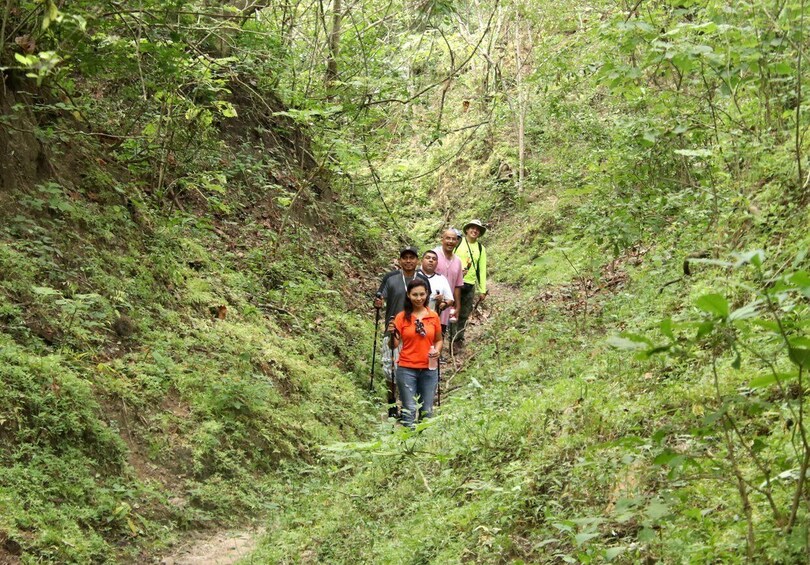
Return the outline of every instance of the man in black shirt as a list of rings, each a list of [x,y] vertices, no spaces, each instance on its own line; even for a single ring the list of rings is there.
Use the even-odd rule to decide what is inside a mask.
[[[395,405],[395,392],[396,388],[394,366],[398,359],[399,351],[388,348],[388,341],[389,335],[387,329],[388,324],[399,312],[403,311],[407,284],[418,276],[427,280],[424,275],[416,271],[419,256],[416,247],[408,246],[400,250],[399,261],[400,269],[389,272],[383,278],[374,301],[374,308],[382,308],[384,302],[386,307],[385,318],[385,325],[386,329],[382,337],[382,361],[383,371],[389,386],[388,396],[389,416],[396,417],[397,409]]]

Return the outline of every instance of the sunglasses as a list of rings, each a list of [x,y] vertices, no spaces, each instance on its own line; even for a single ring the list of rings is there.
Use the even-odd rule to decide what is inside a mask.
[[[417,319],[415,323],[415,332],[419,335],[423,337],[427,336],[426,335],[426,331],[423,323],[421,319]]]

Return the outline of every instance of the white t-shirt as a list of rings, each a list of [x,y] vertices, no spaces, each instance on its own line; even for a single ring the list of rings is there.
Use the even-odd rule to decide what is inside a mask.
[[[447,300],[453,300],[454,298],[453,292],[447,279],[442,275],[435,273],[432,275],[428,275],[422,271],[422,274],[429,280],[431,288],[431,294],[428,306],[431,310],[436,311],[436,298],[437,292],[443,296]]]

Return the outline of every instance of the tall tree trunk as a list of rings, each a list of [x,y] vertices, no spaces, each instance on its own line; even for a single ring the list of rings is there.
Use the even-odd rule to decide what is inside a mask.
[[[338,69],[337,58],[340,46],[340,39],[342,20],[342,9],[341,0],[333,0],[332,9],[332,27],[328,39],[328,55],[325,81],[328,91],[333,83],[337,79]]]
[[[518,151],[518,178],[517,189],[518,193],[522,192],[524,187],[525,169],[525,124],[527,100],[527,96],[523,80],[523,67],[524,63],[521,45],[521,20],[520,7],[516,5],[515,20],[516,25],[514,37],[515,39],[516,71],[517,101]]]
[[[0,21],[0,63],[2,63],[2,56],[5,51],[5,37],[7,24],[10,16],[11,10],[12,0],[5,0],[5,5],[2,14],[2,18]]]

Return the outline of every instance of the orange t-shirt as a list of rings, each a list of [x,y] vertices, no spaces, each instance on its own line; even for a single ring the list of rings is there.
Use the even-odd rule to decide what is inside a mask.
[[[424,326],[426,335],[422,336],[416,333],[416,316],[412,313],[410,322],[406,321],[404,312],[399,312],[394,321],[395,327],[399,333],[402,346],[399,357],[398,365],[409,368],[424,369],[428,368],[428,358],[430,346],[434,344],[437,335],[441,337],[441,326],[439,316],[433,311],[429,309],[421,320]]]

